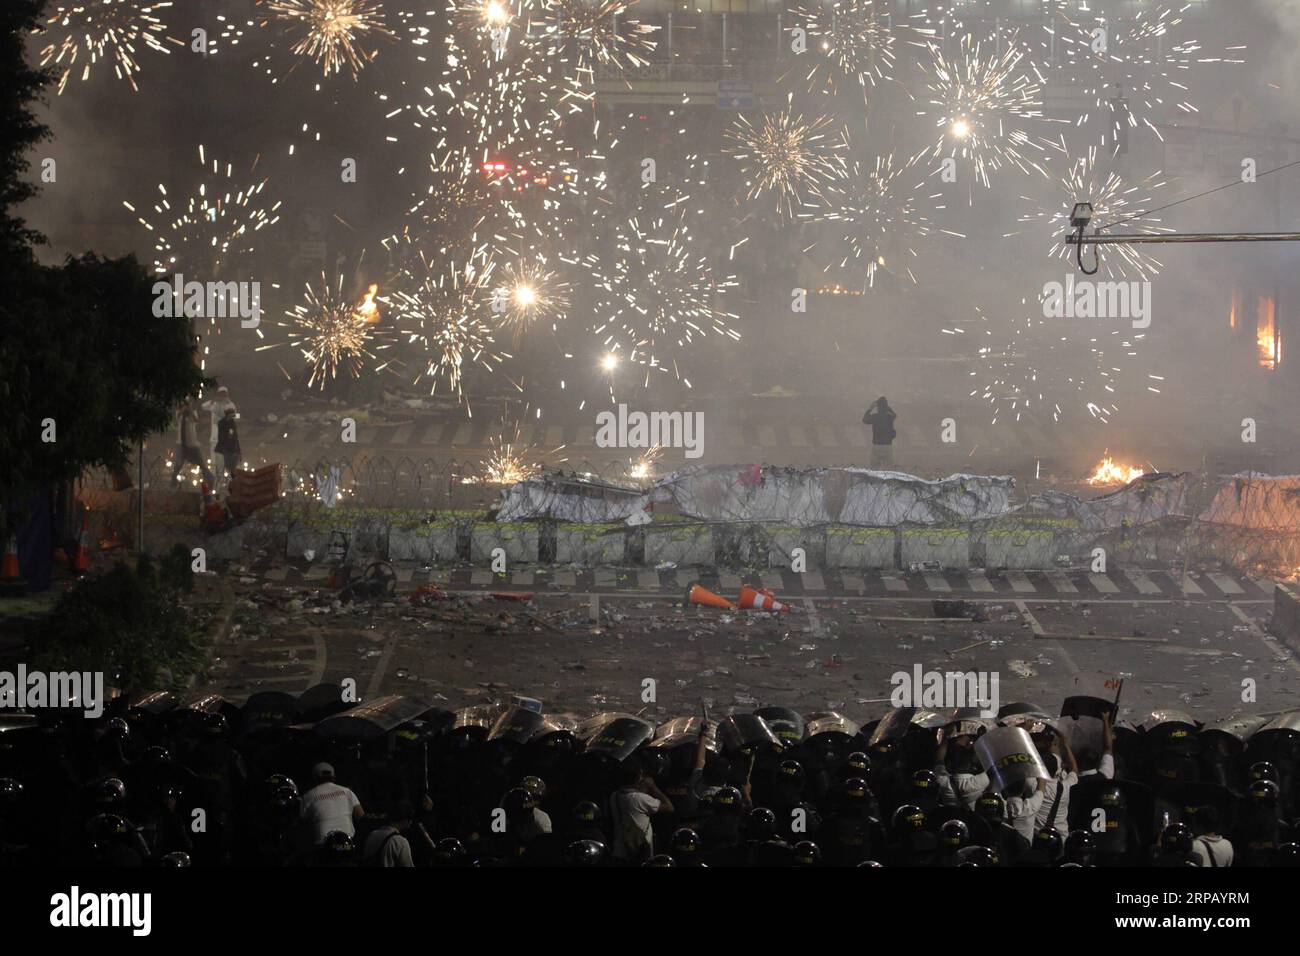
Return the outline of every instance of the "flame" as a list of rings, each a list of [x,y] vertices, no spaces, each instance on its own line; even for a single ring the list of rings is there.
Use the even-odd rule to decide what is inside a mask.
[[[1145,475],[1144,469],[1117,464],[1107,452],[1093,474],[1086,479],[1088,484],[1099,485],[1127,484]]]
[[[356,307],[355,312],[366,324],[376,324],[379,320],[378,306],[374,301],[378,291],[378,284],[371,284],[361,303]]]
[[[1271,297],[1261,297],[1257,317],[1257,344],[1259,352],[1259,367],[1274,370],[1280,365],[1281,355],[1281,343],[1277,328],[1275,302]]]

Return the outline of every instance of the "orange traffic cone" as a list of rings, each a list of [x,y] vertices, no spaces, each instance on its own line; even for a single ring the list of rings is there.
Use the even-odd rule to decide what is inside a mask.
[[[86,517],[83,513],[83,521],[79,535],[77,547],[73,565],[74,570],[79,573],[85,573],[90,571],[88,556],[90,545]]]
[[[207,525],[219,528],[225,524],[225,509],[217,500],[215,495],[205,482],[201,482],[201,489],[203,500],[203,522]]]
[[[0,577],[7,581],[17,580],[21,578],[21,574],[17,548],[16,535],[10,534],[3,558],[3,563],[0,569]]]
[[[710,591],[695,583],[690,586],[687,593],[687,604],[699,605],[724,609],[735,610],[737,606],[730,601]]]
[[[739,605],[741,609],[757,609],[774,613],[789,611],[791,606],[776,600],[773,592],[767,589],[755,589],[745,584],[742,588],[739,599]]]

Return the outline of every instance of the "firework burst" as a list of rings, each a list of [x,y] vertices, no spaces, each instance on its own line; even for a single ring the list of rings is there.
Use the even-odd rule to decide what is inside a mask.
[[[469,366],[478,365],[490,372],[509,355],[497,351],[492,328],[485,320],[493,264],[477,265],[482,256],[468,255],[460,265],[450,259],[445,266],[436,265],[421,255],[417,266],[407,269],[402,278],[407,288],[381,300],[395,310],[404,334],[410,343],[419,343],[426,352],[418,378],[429,379],[431,395],[443,384],[464,402],[464,376]]]
[[[197,189],[181,206],[174,206],[165,184],[158,184],[159,199],[153,205],[156,221],[147,220],[131,203],[123,201],[124,207],[137,214],[138,221],[155,236],[154,271],[159,274],[181,272],[202,280],[214,278],[240,257],[251,253],[257,233],[279,221],[280,201],[267,208],[262,205],[266,179],[256,180],[242,187],[236,186],[233,165],[207,160],[205,147],[200,144],[198,152],[204,176]]]
[[[1144,127],[1163,142],[1158,124],[1170,110],[1188,117],[1199,112],[1188,98],[1189,89],[1184,80],[1194,64],[1243,64],[1239,56],[1244,46],[1226,47],[1220,55],[1206,56],[1199,41],[1191,38],[1174,41],[1174,34],[1185,29],[1183,16],[1191,4],[1160,0],[1129,20],[1115,21],[1101,14],[1081,18],[1061,4],[1046,29],[1054,36],[1064,52],[1065,68],[1105,121],[1100,145],[1111,154],[1119,150],[1128,131]],[[1086,112],[1076,122],[1083,127],[1091,118]]]
[[[550,323],[552,331],[556,331],[559,322],[567,312],[570,302],[570,286],[559,274],[548,268],[544,260],[514,262],[504,268],[491,293],[492,310],[501,326],[512,330],[517,336],[541,323]]]
[[[1155,197],[1166,184],[1158,173],[1135,183],[1130,183],[1114,170],[1099,166],[1095,146],[1085,156],[1074,161],[1048,203],[1021,196],[1035,208],[1019,217],[1019,222],[1034,225],[1036,233],[1051,244],[1050,254],[1054,258],[1074,262],[1078,247],[1064,241],[1064,237],[1073,231],[1070,224],[1071,211],[1075,202],[1090,202],[1093,208],[1093,221],[1099,225],[1125,220],[1126,229],[1143,233],[1173,232],[1172,228],[1162,225],[1159,219],[1141,212],[1157,205]],[[1146,245],[1119,244],[1107,247],[1095,246],[1105,275],[1110,278],[1137,278],[1145,281],[1159,274],[1163,264],[1146,250]]]
[[[546,460],[558,464],[568,461],[566,457],[554,458],[566,447],[562,445],[544,452],[537,441],[525,441],[520,426],[516,424],[509,436],[504,432],[488,439],[489,451],[481,466],[481,474],[462,478],[462,483],[473,484],[510,485],[536,477],[543,472]]]
[[[1120,411],[1117,396],[1126,365],[1133,365],[1146,336],[1129,328],[1105,330],[1043,317],[1040,302],[1026,300],[1012,314],[991,318],[977,307],[970,322],[942,329],[944,334],[966,338],[972,348],[967,354],[971,384],[970,396],[989,404],[992,424],[1027,419],[1057,423],[1075,414],[1106,424]],[[1147,391],[1159,393],[1163,377],[1147,372]]]
[[[647,66],[657,44],[651,37],[661,28],[627,17],[636,0],[544,0],[539,20],[545,45],[552,54],[567,58],[585,86],[593,85],[597,66],[623,70]]]
[[[939,44],[931,44],[927,88],[929,106],[920,113],[933,115],[941,134],[932,155],[960,159],[973,165],[976,178],[988,188],[990,172],[1009,166],[1026,173],[1032,170],[1046,177],[1048,173],[1042,162],[1049,149],[1064,152],[1064,146],[1031,132],[1033,124],[1042,122],[1042,79],[1033,72],[1014,33],[987,43],[995,49],[990,51],[970,34],[963,34],[954,56],[949,56]]]
[[[766,194],[774,197],[778,211],[793,218],[795,209],[844,174],[836,152],[844,145],[843,140],[827,136],[832,124],[829,117],[819,116],[808,122],[788,109],[764,116],[760,126],[755,126],[743,114],[725,135],[736,144],[725,151],[740,163],[743,174],[747,177],[748,199],[753,200]]]
[[[647,210],[643,207],[630,218],[614,224],[605,254],[592,254],[572,263],[590,274],[599,317],[592,331],[604,348],[603,367],[611,372],[624,360],[651,370],[668,371],[669,362],[676,377],[689,385],[671,351],[686,349],[710,333],[738,341],[741,335],[727,324],[737,316],[721,307],[724,294],[738,285],[734,276],[714,274],[708,255],[697,248],[681,199],[661,209]]]
[[[101,61],[112,61],[117,78],[127,80],[133,90],[138,90],[134,75],[141,70],[135,54],[139,45],[155,52],[168,53],[167,45],[182,46],[182,41],[167,35],[165,25],[154,14],[172,6],[171,0],[144,3],[139,0],[86,0],[82,3],[58,5],[38,33],[50,41],[42,48],[40,62],[41,67],[52,66],[60,71],[57,92],[62,94],[70,78],[80,65],[81,81],[89,81],[94,65]]]
[[[382,371],[387,365],[377,353],[389,349],[393,344],[392,331],[382,324],[374,299],[377,289],[373,285],[359,303],[344,297],[342,276],[333,285],[322,275],[319,289],[307,283],[304,301],[285,313],[288,321],[279,323],[288,329],[288,345],[300,352],[310,369],[308,387],[325,387],[326,382],[336,380],[341,370],[353,378],[359,378],[368,360],[378,361],[374,371]],[[258,351],[274,347],[262,346]]]
[[[864,92],[878,82],[892,79],[895,65],[895,38],[887,22],[887,5],[870,0],[832,0],[831,4],[811,8],[795,7],[792,12],[806,31],[812,65],[803,75],[808,93],[835,92],[838,83],[855,82]]]
[[[836,250],[845,249],[838,262],[827,263],[826,272],[835,266],[843,268],[856,260],[866,271],[866,287],[873,287],[878,271],[905,271],[914,284],[917,280],[911,264],[917,257],[915,245],[919,239],[941,232],[956,236],[960,234],[933,227],[926,213],[921,196],[925,175],[919,168],[920,154],[899,163],[890,155],[876,157],[872,165],[856,159],[850,163],[848,172],[826,195],[823,202],[811,205],[800,214],[805,221],[833,224],[839,233]],[[937,197],[931,195],[926,201],[933,203]]]
[[[324,76],[337,75],[346,67],[354,77],[375,58],[376,51],[363,48],[365,42],[380,37],[392,37],[393,33],[385,24],[380,4],[373,0],[271,0],[266,4],[272,19],[284,26],[295,39],[292,51],[296,56],[309,58],[320,67]]]

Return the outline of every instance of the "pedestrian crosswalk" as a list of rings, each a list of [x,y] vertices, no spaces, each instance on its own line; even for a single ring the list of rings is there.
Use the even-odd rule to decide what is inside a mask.
[[[1063,600],[1115,600],[1264,601],[1271,598],[1274,585],[1271,581],[1218,572],[1182,574],[1179,570],[1117,569],[1104,573],[1062,570],[1024,571],[970,570],[878,571],[823,570],[798,573],[787,569],[745,572],[707,568],[657,570],[646,568],[559,569],[540,566],[518,566],[502,575],[483,568],[421,568],[409,562],[394,562],[399,592],[432,583],[452,589],[522,589],[540,591],[616,592],[681,594],[695,581],[714,591],[734,597],[746,583],[788,596],[965,597],[992,601],[1003,595],[1012,601],[1037,598]],[[277,565],[262,572],[268,582],[320,586],[328,576],[328,567],[320,563],[305,566]]]

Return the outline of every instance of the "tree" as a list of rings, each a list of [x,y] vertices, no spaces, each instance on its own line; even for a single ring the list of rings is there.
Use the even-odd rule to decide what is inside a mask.
[[[52,81],[52,72],[31,68],[26,61],[25,48],[28,38],[40,23],[45,0],[6,0],[0,7],[0,175],[0,270],[15,265],[13,257],[31,262],[30,245],[44,241],[40,235],[26,228],[24,221],[15,214],[14,208],[36,194],[36,187],[24,178],[30,167],[29,152],[36,144],[49,138],[50,130],[37,120],[31,105],[37,101],[43,88]]]
[[[153,278],[133,257],[111,260],[88,254],[56,268],[38,267],[31,272],[31,286],[17,293],[26,310],[6,331],[5,351],[21,360],[12,371],[10,404],[0,416],[0,457],[5,461],[7,474],[0,478],[0,497],[32,487],[76,478],[86,467],[126,463],[135,444],[154,431],[168,428],[175,407],[204,383],[195,360],[196,347],[186,317],[156,317],[153,313]]]
[[[0,5],[0,290],[0,451],[0,502],[13,503],[37,488],[77,478],[87,467],[122,465],[136,442],[169,425],[175,406],[205,383],[196,364],[196,347],[187,317],[161,318],[153,316],[153,278],[133,257],[111,260],[90,254],[53,268],[38,264],[31,248],[45,239],[27,228],[14,207],[36,194],[36,186],[24,178],[30,167],[29,150],[50,135],[36,119],[32,107],[52,78],[47,72],[31,69],[25,61],[25,39],[39,23],[44,0],[4,0]]]

